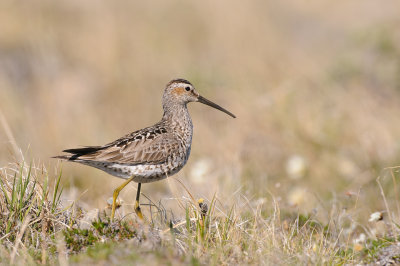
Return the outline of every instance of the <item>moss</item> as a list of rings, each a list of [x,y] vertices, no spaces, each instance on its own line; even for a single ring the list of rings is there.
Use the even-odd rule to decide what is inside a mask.
[[[92,228],[88,230],[74,229],[67,229],[63,231],[64,235],[66,244],[68,249],[75,253],[82,251],[86,247],[92,246],[97,243],[101,240],[110,241],[116,242],[125,239],[130,239],[136,237],[136,231],[131,228],[127,223],[110,223],[106,221],[99,220],[92,223]]]
[[[369,240],[367,242],[366,248],[364,248],[363,253],[365,257],[369,260],[373,260],[376,259],[378,254],[382,249],[391,245],[395,242],[395,239],[391,238],[381,238],[377,239]]]
[[[98,241],[99,241],[99,238],[94,235],[93,231],[89,230],[71,229],[67,229],[63,232],[65,239],[65,241],[67,248],[73,252],[78,252],[85,248],[86,247],[92,245]]]

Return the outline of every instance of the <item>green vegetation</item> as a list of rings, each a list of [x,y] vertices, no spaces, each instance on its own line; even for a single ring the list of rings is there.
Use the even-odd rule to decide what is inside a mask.
[[[1,172],[1,209],[0,222],[2,235],[0,249],[2,253],[1,263],[28,263],[33,264],[74,262],[78,264],[95,263],[111,263],[116,264],[138,262],[145,263],[164,264],[166,259],[172,263],[197,265],[204,264],[238,263],[253,264],[271,263],[290,264],[306,263],[317,264],[350,264],[358,262],[372,263],[379,261],[398,261],[400,232],[399,227],[387,217],[377,215],[368,228],[357,221],[357,210],[344,212],[337,208],[339,201],[333,204],[327,224],[317,219],[315,212],[305,215],[301,213],[282,213],[276,200],[272,207],[261,202],[257,203],[249,201],[239,195],[234,204],[224,206],[218,198],[214,197],[210,202],[202,201],[200,206],[193,198],[184,202],[184,214],[182,218],[172,221],[170,216],[162,220],[155,215],[152,221],[143,221],[131,215],[111,223],[105,209],[102,215],[93,220],[88,229],[80,227],[80,223],[87,211],[73,211],[74,203],[65,207],[62,202],[61,173],[55,178],[53,189],[49,190],[49,177],[43,166],[39,168],[20,163]],[[393,202],[386,198],[382,198],[388,205],[390,213]],[[377,231],[379,222],[382,228]]]
[[[61,231],[74,222],[69,210],[69,207],[65,208],[61,205],[60,199],[62,191],[59,186],[61,177],[61,171],[57,178],[52,192],[50,194],[48,173],[44,167],[36,168],[30,164],[28,168],[23,161],[10,168],[3,169],[0,173],[0,183],[1,187],[0,194],[0,222],[1,242],[3,246],[11,251],[9,259],[12,263],[20,249],[32,255],[32,259],[46,261],[46,256],[44,252],[48,249],[54,249],[54,237],[56,233]]]

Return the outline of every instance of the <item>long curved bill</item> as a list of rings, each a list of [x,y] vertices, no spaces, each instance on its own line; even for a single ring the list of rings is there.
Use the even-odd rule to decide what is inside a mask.
[[[221,111],[229,115],[234,118],[236,118],[236,116],[230,112],[218,105],[203,97],[199,95],[198,98],[198,100],[199,102],[212,107]]]

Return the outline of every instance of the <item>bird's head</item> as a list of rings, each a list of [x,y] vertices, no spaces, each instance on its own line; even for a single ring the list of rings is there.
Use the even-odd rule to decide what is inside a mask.
[[[169,82],[166,87],[164,92],[163,99],[163,103],[164,109],[176,104],[185,105],[190,102],[199,102],[207,105],[224,112],[234,118],[236,117],[235,115],[218,105],[203,97],[197,92],[192,84],[188,81],[184,79],[176,79]]]

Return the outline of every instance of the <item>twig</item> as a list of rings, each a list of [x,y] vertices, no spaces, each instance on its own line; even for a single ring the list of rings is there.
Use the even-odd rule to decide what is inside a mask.
[[[384,201],[385,207],[387,211],[390,222],[392,229],[392,233],[396,232],[394,227],[392,218],[388,204],[386,200],[386,198],[382,187],[380,181],[380,176],[378,176],[378,178],[376,179],[376,183],[377,182],[380,189],[381,194]]]

